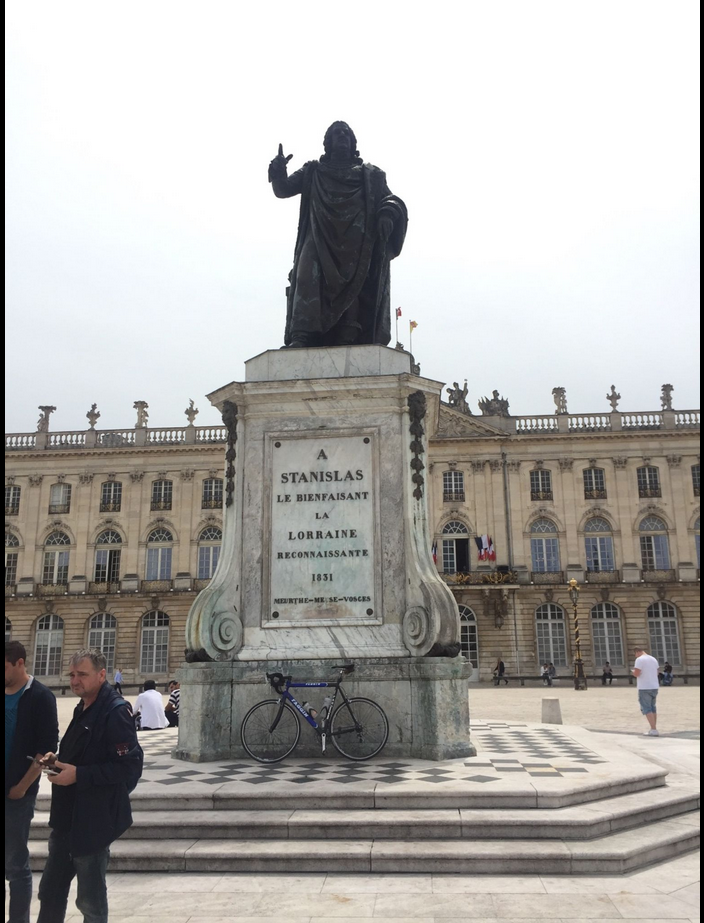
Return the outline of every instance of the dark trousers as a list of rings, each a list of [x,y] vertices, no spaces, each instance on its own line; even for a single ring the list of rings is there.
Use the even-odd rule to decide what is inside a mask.
[[[29,855],[27,846],[29,831],[35,805],[35,796],[26,797],[16,800],[5,799],[5,878],[9,883],[10,900],[9,905],[8,923],[29,923],[32,891],[32,876],[29,864]]]
[[[121,683],[117,682],[114,683],[114,688],[117,693],[121,696],[123,695]]]
[[[69,853],[69,833],[52,831],[49,838],[49,853],[39,888],[40,910],[37,923],[64,923],[72,878],[77,877],[78,887],[76,906],[83,915],[85,923],[108,923],[108,909],[106,883],[105,877],[109,859],[109,847],[87,855],[74,857]]]
[[[179,723],[179,718],[178,713],[171,711],[165,713],[165,714],[169,727],[178,727]]]
[[[613,676],[612,674],[604,673],[602,676],[602,685],[606,685],[608,680],[608,684],[611,685],[613,680]]]

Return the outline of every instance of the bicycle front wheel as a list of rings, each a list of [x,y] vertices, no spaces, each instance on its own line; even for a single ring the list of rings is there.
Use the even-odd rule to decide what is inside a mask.
[[[343,756],[356,761],[363,761],[371,758],[379,753],[387,742],[389,730],[388,720],[380,706],[371,700],[361,697],[354,697],[346,700],[338,706],[332,716],[330,726],[330,735],[336,748]]]
[[[271,763],[281,761],[294,750],[299,740],[301,731],[299,718],[293,709],[285,702],[281,711],[281,699],[262,701],[251,708],[243,720],[240,733],[241,741],[246,752],[255,760],[265,763]]]

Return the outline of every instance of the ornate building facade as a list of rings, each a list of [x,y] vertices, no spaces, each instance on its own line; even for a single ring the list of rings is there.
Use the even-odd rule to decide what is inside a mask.
[[[699,672],[699,412],[672,410],[671,396],[664,385],[661,411],[621,413],[614,388],[609,413],[568,414],[564,388],[553,389],[556,411],[553,415],[509,416],[508,402],[497,394],[481,402],[482,416],[471,415],[464,390],[456,386],[440,406],[438,429],[429,442],[429,501],[435,532],[433,555],[458,601],[463,651],[475,666],[475,678],[488,679],[499,656],[511,674],[538,676],[541,662],[553,662],[562,676],[570,674],[575,653],[568,581],[575,577],[581,589],[577,608],[586,673],[599,673],[606,659],[617,672],[625,672],[634,642],[642,642],[663,662],[669,659],[679,675]],[[70,652],[87,645],[102,647],[111,668],[121,667],[127,685],[169,678],[183,659],[185,622],[192,600],[214,573],[221,543],[225,426],[197,427],[192,402],[186,427],[149,428],[146,402],[138,401],[135,429],[97,430],[98,409],[88,411],[89,430],[49,432],[50,405],[43,408],[36,432],[6,435],[6,634],[27,646],[32,671],[55,687],[65,686]]]

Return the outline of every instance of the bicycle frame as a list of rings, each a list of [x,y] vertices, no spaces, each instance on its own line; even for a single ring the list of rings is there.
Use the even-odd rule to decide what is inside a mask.
[[[343,701],[347,702],[347,697],[341,688],[342,676],[336,682],[293,682],[289,679],[286,679],[284,690],[276,690],[281,698],[279,710],[269,730],[274,731],[278,724],[284,709],[284,705],[287,701],[299,712],[321,739],[322,752],[325,752],[328,721],[333,712],[338,692],[342,697]],[[330,704],[321,726],[310,713],[306,711],[294,696],[288,691],[292,688],[331,688],[335,690]]]

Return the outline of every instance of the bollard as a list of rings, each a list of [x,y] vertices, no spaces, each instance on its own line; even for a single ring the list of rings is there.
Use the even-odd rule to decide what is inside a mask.
[[[558,724],[562,724],[560,701],[558,698],[542,698],[542,723]]]

